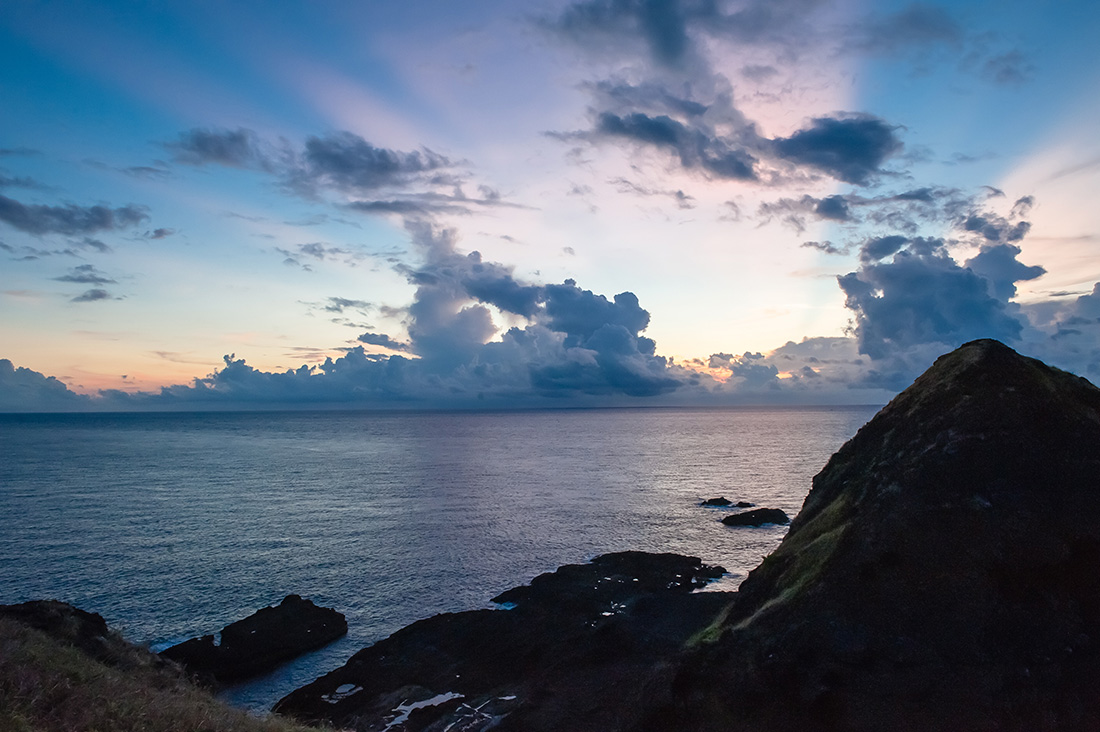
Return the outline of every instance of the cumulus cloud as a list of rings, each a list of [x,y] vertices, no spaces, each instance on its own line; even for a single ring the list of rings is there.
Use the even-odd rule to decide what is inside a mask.
[[[17,367],[8,359],[0,359],[0,412],[48,412],[87,409],[92,402],[88,397],[71,391],[63,382],[52,376],[47,376],[27,368]]]
[[[860,269],[837,278],[854,318],[854,329],[860,352],[884,363],[904,361],[923,365],[929,351],[942,351],[972,339],[988,337],[1010,342],[1019,341],[1029,323],[1012,299],[1016,293],[1015,282],[1036,279],[1046,271],[1039,265],[1028,266],[1017,259],[1023,250],[1007,241],[1016,241],[1028,231],[1027,222],[1010,220],[1030,209],[1030,200],[1020,199],[1008,218],[978,208],[956,216],[949,238],[893,235],[867,238],[860,246]],[[957,261],[952,249],[961,245],[978,246],[978,253],[964,262]],[[905,381],[905,368],[896,368],[896,381]]]
[[[86,207],[70,204],[55,206],[36,204],[25,204],[0,194],[0,220],[17,229],[35,235],[54,234],[79,235],[131,228],[141,224],[149,218],[145,207],[133,204],[116,208],[100,205]]]

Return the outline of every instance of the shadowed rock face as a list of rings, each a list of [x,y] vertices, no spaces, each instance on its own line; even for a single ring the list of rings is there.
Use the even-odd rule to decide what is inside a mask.
[[[691,593],[725,570],[704,565],[697,557],[625,552],[601,556],[586,565],[567,565],[493,599],[511,609],[442,614],[418,622],[355,654],[346,665],[289,695],[278,703],[274,710],[307,721],[325,721],[343,729],[367,730],[538,731],[604,732],[630,727],[655,700],[669,703],[671,661],[692,635],[704,628],[729,601],[729,593]]]
[[[706,645],[685,655],[672,692],[673,703],[650,715],[637,729],[730,730],[984,730],[1100,730],[1100,450],[1100,391],[1084,380],[1020,355],[994,340],[972,341],[942,358],[837,452],[820,474],[782,544],[744,582],[726,617],[709,632]]]
[[[321,607],[297,595],[288,595],[279,605],[262,609],[247,618],[233,623],[221,630],[221,644],[215,644],[213,635],[192,639],[164,650],[161,655],[179,663],[198,677],[220,683],[224,683],[268,672],[283,662],[325,645],[347,633],[346,617],[335,610]]]

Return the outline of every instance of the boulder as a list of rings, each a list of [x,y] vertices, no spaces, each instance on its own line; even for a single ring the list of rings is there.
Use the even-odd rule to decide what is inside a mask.
[[[748,508],[753,507],[756,505],[750,502],[744,501],[739,501],[735,504],[735,507],[740,508]]]
[[[786,513],[780,509],[770,508],[758,508],[729,515],[720,520],[727,526],[742,526],[755,527],[770,524],[786,525],[790,520]]]
[[[707,499],[701,502],[700,505],[706,507],[729,507],[732,503],[730,500],[724,497],[716,497]]]
[[[212,635],[192,639],[164,650],[161,655],[180,664],[200,678],[223,684],[270,672],[280,664],[304,653],[321,647],[346,634],[347,626],[345,617],[334,609],[319,607],[311,601],[292,594],[283,599],[279,605],[262,609],[246,618],[222,628],[219,644]]]

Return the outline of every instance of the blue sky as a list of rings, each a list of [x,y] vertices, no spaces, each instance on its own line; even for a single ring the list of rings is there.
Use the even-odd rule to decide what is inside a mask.
[[[1100,216],[1093,200],[1100,183],[1099,8],[1092,2],[867,3],[808,0],[591,0],[538,3],[474,2],[179,3],[17,2],[0,21],[0,410],[229,408],[301,405],[433,407],[883,402],[939,355],[969,339],[989,336],[1092,379],[1100,367]]]

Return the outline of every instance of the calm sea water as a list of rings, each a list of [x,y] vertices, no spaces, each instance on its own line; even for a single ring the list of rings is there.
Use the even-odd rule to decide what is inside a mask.
[[[491,596],[565,563],[581,562],[602,553],[630,549],[691,553],[731,571],[723,586],[732,590],[780,541],[786,528],[733,529],[718,523],[724,511],[698,507],[699,500],[718,495],[798,512],[813,477],[835,450],[874,414],[875,408],[687,410],[683,409],[577,410],[500,413],[288,413],[56,415],[0,415],[0,604],[55,597],[100,614],[132,640],[158,648],[218,629],[294,592],[346,613],[349,636],[268,676],[227,691],[232,702],[259,709],[345,661],[355,651],[418,619],[440,612],[486,607]]]

